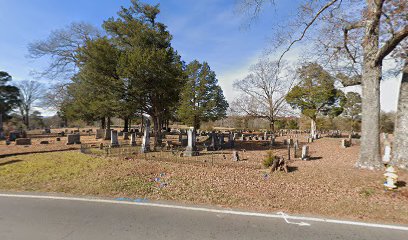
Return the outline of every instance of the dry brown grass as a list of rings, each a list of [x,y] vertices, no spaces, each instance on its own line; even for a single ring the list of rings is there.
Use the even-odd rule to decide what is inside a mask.
[[[72,152],[37,154],[11,157],[0,159],[0,189],[10,191],[44,191],[112,197],[145,198],[152,200],[165,200],[193,204],[214,205],[248,210],[273,212],[280,211],[296,214],[317,215],[367,221],[408,224],[408,187],[402,185],[397,191],[387,191],[382,186],[383,179],[381,171],[371,171],[355,169],[353,164],[357,161],[358,145],[345,149],[340,148],[340,139],[332,139],[324,138],[310,145],[313,161],[293,161],[289,164],[292,171],[287,174],[282,172],[271,174],[261,164],[267,153],[259,143],[239,143],[237,149],[247,148],[245,161],[235,163],[229,158],[213,164],[191,164],[187,161],[181,162],[137,159],[131,160],[98,158]],[[408,173],[399,171],[401,184],[408,182]],[[275,150],[275,154],[286,155],[286,150],[283,148]],[[211,155],[204,155],[197,159],[203,161]],[[154,180],[160,178],[159,182]]]

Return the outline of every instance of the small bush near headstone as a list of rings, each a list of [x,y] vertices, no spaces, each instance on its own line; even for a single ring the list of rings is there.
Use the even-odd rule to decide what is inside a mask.
[[[267,168],[271,167],[276,157],[273,152],[274,151],[269,151],[267,152],[267,156],[264,160],[263,163],[262,163],[265,168]]]

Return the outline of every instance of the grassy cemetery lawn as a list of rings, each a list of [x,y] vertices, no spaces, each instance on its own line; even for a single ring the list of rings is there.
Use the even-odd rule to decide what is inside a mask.
[[[144,198],[148,200],[165,200],[191,204],[214,205],[248,210],[273,212],[280,211],[295,214],[316,215],[366,221],[408,224],[408,186],[408,173],[399,172],[400,188],[394,191],[387,191],[381,186],[384,180],[381,171],[369,171],[353,168],[358,155],[359,146],[353,146],[346,149],[340,148],[340,139],[323,138],[309,145],[313,161],[290,161],[290,173],[278,172],[270,174],[268,169],[264,169],[261,164],[266,155],[266,151],[257,149],[246,151],[244,161],[232,162],[230,155],[224,160],[226,164],[195,161],[190,163],[186,161],[179,162],[158,160],[106,158],[82,154],[77,150],[73,151],[32,154],[0,158],[0,191],[23,191],[56,192],[77,195],[86,195],[110,197]],[[283,155],[286,150],[282,149],[276,152]],[[204,154],[200,159],[207,158]]]

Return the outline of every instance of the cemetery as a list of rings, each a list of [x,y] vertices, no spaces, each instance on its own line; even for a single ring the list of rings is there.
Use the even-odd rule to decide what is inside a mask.
[[[352,13],[343,1],[305,1],[297,14],[300,18],[275,36],[271,54],[259,56],[255,62],[253,56],[239,56],[259,44],[246,40],[235,50],[216,42],[228,42],[226,36],[215,40],[201,39],[201,34],[192,34],[180,44],[181,35],[173,36],[174,22],[167,19],[168,13],[159,16],[160,6],[133,0],[112,16],[105,16],[98,26],[82,22],[73,22],[27,44],[27,58],[39,65],[37,69],[29,69],[33,80],[15,79],[11,76],[23,76],[14,69],[28,69],[33,66],[14,66],[7,70],[0,69],[0,192],[61,194],[116,199],[141,199],[145,202],[174,202],[185,205],[207,206],[267,213],[296,214],[377,223],[408,224],[408,64],[406,53],[408,29],[400,13],[408,8],[400,1],[385,1],[384,7],[371,0],[356,5]],[[397,94],[380,84],[391,75],[398,80]],[[242,8],[246,10],[255,6],[255,13],[260,13],[266,1],[248,1]],[[396,61],[392,67],[382,63],[386,57]],[[198,44],[184,49],[189,42]],[[383,103],[395,102],[393,108]],[[314,21],[324,21],[317,27]],[[351,19],[345,18],[361,11]],[[297,44],[307,38],[306,44]],[[209,45],[197,45],[202,41]]]
[[[93,128],[75,129],[52,129],[48,132],[33,133],[28,132],[23,140],[26,145],[17,145],[14,140],[8,145],[1,141],[0,167],[7,173],[0,176],[0,189],[25,190],[28,186],[20,178],[22,173],[10,173],[20,165],[33,167],[30,171],[39,171],[46,175],[48,170],[35,170],[45,163],[35,159],[42,157],[51,163],[62,161],[64,168],[77,169],[71,180],[58,177],[59,166],[55,166],[56,179],[37,183],[33,188],[38,191],[50,191],[136,198],[141,197],[153,200],[175,200],[188,203],[203,204],[213,204],[226,207],[242,208],[260,211],[272,211],[279,209],[294,213],[311,212],[331,216],[359,219],[364,211],[364,220],[377,219],[399,223],[407,223],[406,204],[408,197],[408,191],[404,184],[408,176],[406,172],[398,172],[398,180],[393,181],[399,188],[393,191],[384,190],[382,172],[358,170],[354,166],[359,150],[359,138],[351,139],[349,134],[336,131],[336,137],[329,131],[320,133],[320,138],[310,142],[309,131],[291,130],[281,130],[274,133],[236,130],[197,131],[186,126],[179,129],[163,130],[162,146],[155,149],[153,144],[154,136],[147,123],[143,132],[138,125],[127,134],[118,129],[111,129],[110,133]],[[269,154],[273,154],[273,159],[268,166],[264,163]],[[389,212],[390,215],[376,215],[378,208],[380,212]],[[152,180],[162,175],[160,184]],[[352,204],[353,209],[346,209],[341,206]],[[71,188],[67,186],[75,182],[76,188]],[[394,170],[385,176],[395,176]],[[344,141],[353,142],[345,147]],[[382,204],[391,200],[393,204]],[[49,144],[40,144],[45,140]],[[88,180],[93,187],[89,188]],[[11,178],[11,182],[5,178]]]

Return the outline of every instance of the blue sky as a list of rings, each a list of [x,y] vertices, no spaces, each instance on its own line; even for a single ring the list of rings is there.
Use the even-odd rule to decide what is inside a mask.
[[[184,61],[188,62],[194,59],[208,62],[217,75],[221,86],[228,100],[233,100],[237,95],[232,88],[232,84],[235,79],[243,78],[247,72],[249,66],[257,61],[265,48],[269,46],[268,39],[273,23],[278,19],[285,19],[296,12],[295,4],[298,0],[284,1],[278,1],[277,11],[270,7],[248,28],[244,26],[249,22],[241,14],[237,13],[236,0],[149,0],[148,3],[160,3],[161,14],[158,19],[167,25],[174,38],[173,43],[174,48],[178,50]],[[131,0],[0,0],[0,27],[1,31],[0,44],[0,70],[9,72],[15,81],[31,79],[30,72],[44,67],[45,61],[36,61],[26,58],[28,43],[46,38],[52,30],[62,28],[72,22],[84,21],[100,27],[103,21],[110,17],[115,16],[120,7],[129,5]],[[398,81],[388,81],[384,84],[382,98],[383,110],[395,110]],[[296,59],[296,53],[302,48],[297,48],[287,56],[292,59]],[[48,82],[44,78],[42,82]]]

